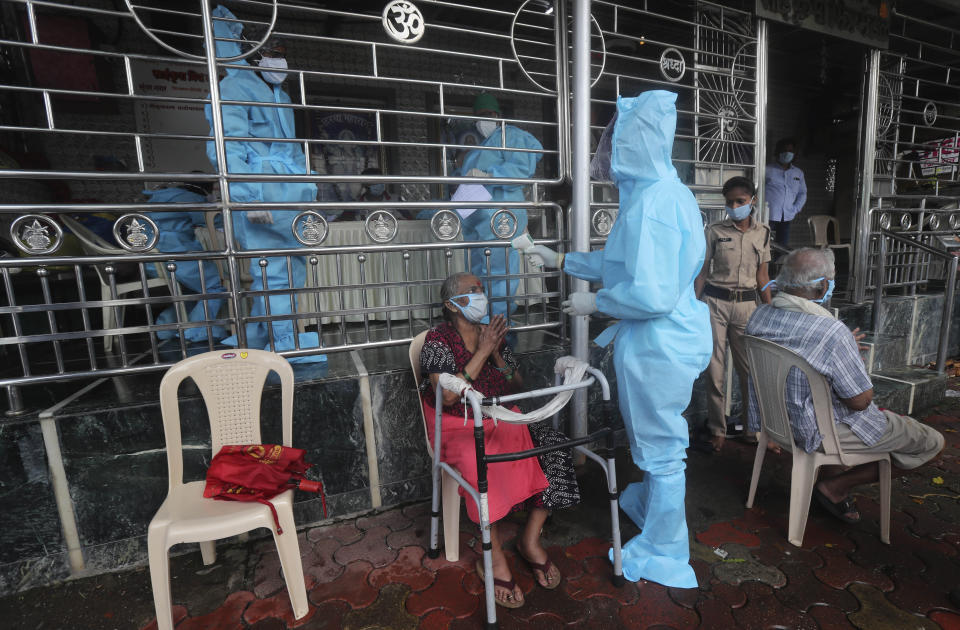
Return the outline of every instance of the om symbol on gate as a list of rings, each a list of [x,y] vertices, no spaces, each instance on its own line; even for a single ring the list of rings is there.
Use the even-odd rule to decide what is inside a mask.
[[[425,31],[425,22],[419,9],[411,2],[407,0],[392,0],[384,9],[382,15],[382,22],[385,30],[391,38],[404,44],[413,44],[420,40]]]

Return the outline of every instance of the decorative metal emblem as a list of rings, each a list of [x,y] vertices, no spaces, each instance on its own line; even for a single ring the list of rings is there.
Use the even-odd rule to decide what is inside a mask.
[[[960,213],[951,213],[948,218],[948,223],[951,229],[956,230],[960,230]]]
[[[10,234],[15,245],[27,254],[36,255],[43,255],[55,252],[61,246],[63,239],[62,228],[49,216],[32,214],[19,217],[13,222],[10,228]]]
[[[490,218],[490,228],[494,235],[501,239],[511,239],[516,233],[519,226],[519,222],[515,214],[511,211],[505,208],[501,208]]]
[[[116,242],[123,248],[132,252],[145,252],[154,248],[159,236],[159,230],[156,224],[147,216],[133,213],[122,216],[114,223],[113,232]]]
[[[901,214],[899,222],[900,226],[903,230],[908,230],[912,227],[913,221],[911,214],[907,212]]]
[[[892,218],[889,212],[885,212],[880,215],[879,220],[879,227],[883,230],[889,230],[892,224]]]
[[[928,100],[923,109],[922,115],[925,126],[932,126],[936,122],[938,115],[938,111],[934,102]]]
[[[413,44],[421,39],[425,31],[425,22],[421,12],[414,3],[407,0],[393,0],[387,4],[382,13],[382,22],[384,30],[393,39],[403,44]]]
[[[929,214],[926,218],[925,222],[927,229],[933,231],[937,231],[940,227],[940,218],[938,214]]]
[[[461,221],[458,214],[448,209],[443,209],[435,213],[431,220],[430,225],[435,237],[439,240],[444,241],[449,241],[453,240],[459,235],[461,228]]]
[[[379,243],[386,243],[391,241],[396,237],[398,229],[398,221],[391,213],[385,210],[376,210],[367,217],[365,224],[365,230],[370,239]]]
[[[315,246],[319,245],[324,241],[328,234],[328,225],[324,216],[314,211],[308,210],[298,214],[295,218],[291,227],[294,237],[302,244],[306,246]]]
[[[607,209],[598,209],[593,214],[591,221],[592,226],[594,231],[598,236],[605,237],[610,234],[614,221],[613,215]]]
[[[661,74],[667,80],[673,82],[680,81],[684,76],[686,67],[685,60],[681,52],[673,46],[664,50],[661,55],[659,65]]]

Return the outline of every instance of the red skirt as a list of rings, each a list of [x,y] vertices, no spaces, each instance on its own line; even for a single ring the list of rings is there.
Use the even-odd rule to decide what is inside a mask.
[[[487,470],[490,521],[495,522],[507,515],[514,506],[543,491],[549,486],[536,456],[516,461],[489,464]],[[465,426],[463,416],[442,413],[441,459],[456,469],[477,490],[477,472],[472,413]],[[495,425],[492,419],[484,418],[485,448],[486,454],[497,454],[527,450],[534,447],[528,426],[501,422]],[[435,409],[423,401],[424,414],[427,421],[427,430],[432,445],[435,437]],[[468,517],[479,524],[479,511],[474,501],[468,497],[466,502]],[[467,495],[461,486],[458,491],[462,497]]]

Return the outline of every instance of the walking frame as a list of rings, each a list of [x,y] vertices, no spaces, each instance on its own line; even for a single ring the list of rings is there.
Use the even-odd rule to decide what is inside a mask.
[[[443,379],[436,389],[435,435],[433,449],[432,476],[433,485],[429,557],[439,557],[439,530],[441,471],[445,472],[457,482],[477,505],[480,518],[484,575],[485,600],[488,630],[497,628],[488,497],[487,465],[518,460],[565,448],[572,448],[600,465],[605,474],[610,505],[613,557],[613,584],[618,587],[624,584],[622,564],[618,495],[614,454],[614,428],[605,427],[580,438],[570,439],[560,444],[537,447],[523,451],[491,455],[485,454],[482,406],[498,405],[526,399],[555,395],[561,392],[588,388],[595,383],[600,383],[605,413],[612,410],[609,384],[601,370],[587,366],[585,371],[590,375],[578,383],[561,384],[562,374],[556,374],[555,386],[507,396],[485,397],[473,389],[463,391],[462,401],[473,411],[478,486],[475,490],[454,467],[441,460],[441,443],[443,396]],[[602,438],[605,443],[601,456],[585,446]],[[559,429],[559,412],[552,416],[553,428]],[[445,541],[446,546],[460,541]]]

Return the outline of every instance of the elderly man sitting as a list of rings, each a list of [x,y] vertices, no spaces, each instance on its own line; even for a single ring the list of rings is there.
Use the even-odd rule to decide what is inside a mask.
[[[911,418],[878,408],[873,403],[873,386],[859,354],[857,330],[852,332],[820,304],[830,299],[834,284],[834,262],[831,250],[804,248],[787,255],[776,281],[779,292],[770,305],[760,305],[749,320],[746,329],[747,334],[766,339],[790,349],[801,356],[830,382],[833,408],[841,448],[846,452],[889,453],[896,470],[913,469],[933,459],[945,447],[944,437],[934,429]],[[830,513],[848,523],[858,523],[860,515],[848,493],[856,486],[878,481],[878,464],[874,462],[846,470],[838,466],[825,466],[814,492],[815,497]],[[809,384],[800,371],[794,368],[788,376],[786,387],[786,404],[796,445],[812,453],[820,447],[822,439],[817,427]],[[749,408],[749,426],[752,431],[759,431],[759,409],[751,381]]]

